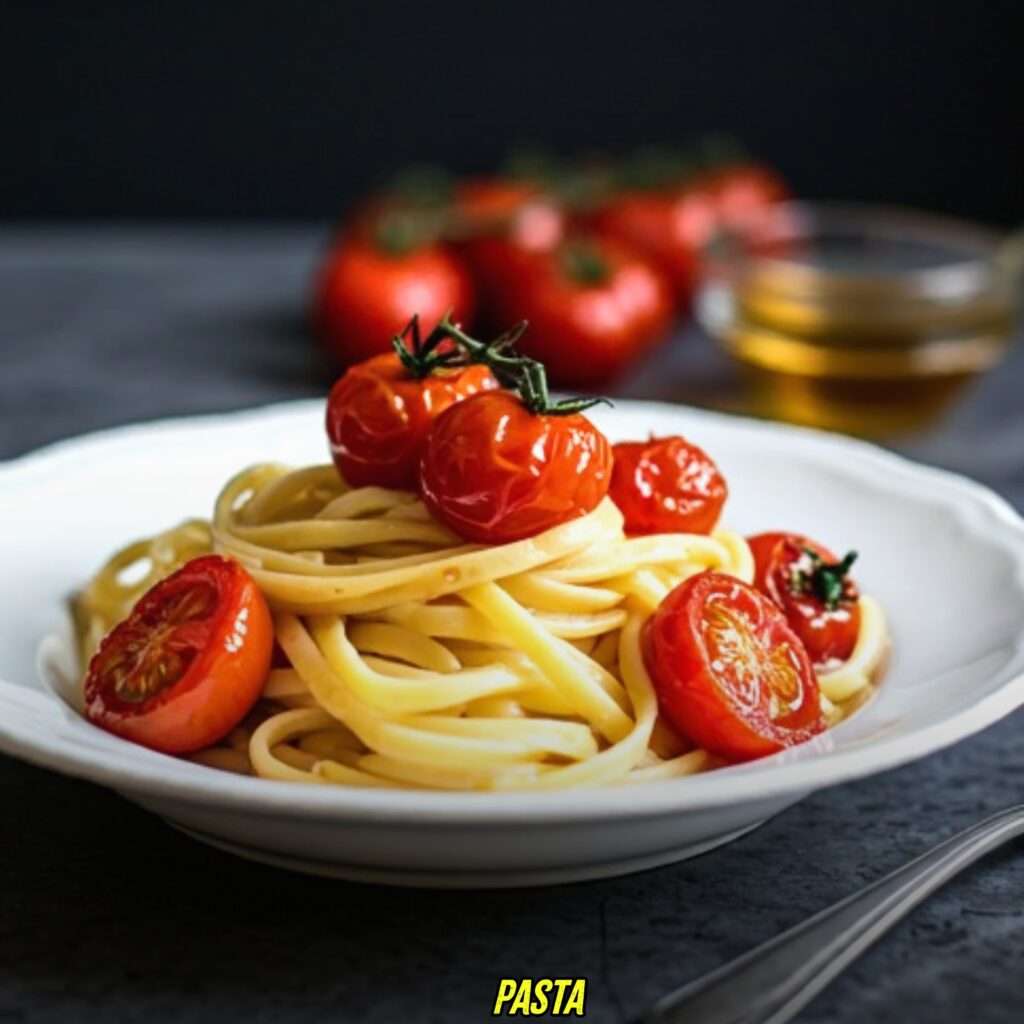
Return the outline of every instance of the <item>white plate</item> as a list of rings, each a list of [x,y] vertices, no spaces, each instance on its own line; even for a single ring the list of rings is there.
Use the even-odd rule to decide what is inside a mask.
[[[233,776],[147,751],[92,728],[52,692],[68,669],[68,629],[61,600],[118,545],[189,516],[208,513],[223,479],[248,462],[278,460],[300,464],[324,459],[321,402],[302,402],[253,412],[133,427],[69,441],[0,468],[0,749],[33,763],[111,787],[197,837],[237,853],[292,868],[333,876],[416,885],[503,886],[602,877],[682,859],[726,841],[818,788],[877,772],[917,758],[977,731],[1024,703],[1024,523],[1002,499],[968,480],[917,465],[849,439],[654,404],[623,403],[594,415],[612,438],[682,431],[714,455],[731,485],[726,521],[744,532],[783,527],[811,534],[832,547],[859,549],[858,580],[888,609],[895,651],[879,694],[865,709],[815,742],[754,764],[651,785],[543,794],[464,794],[305,787]]]

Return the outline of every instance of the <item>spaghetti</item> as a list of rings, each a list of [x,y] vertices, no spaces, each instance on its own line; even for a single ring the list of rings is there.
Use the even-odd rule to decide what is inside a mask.
[[[259,464],[239,474],[220,492],[210,524],[195,520],[117,553],[75,600],[75,615],[83,658],[129,611],[151,583],[205,550],[222,554],[244,565],[271,607],[281,659],[266,680],[262,698],[244,722],[215,747],[191,756],[211,766],[290,782],[470,790],[547,789],[629,783],[689,775],[715,765],[715,757],[689,745],[660,719],[655,692],[641,653],[640,634],[645,622],[672,589],[708,568],[751,583],[755,565],[745,538],[730,531],[625,536],[621,511],[607,497],[589,513],[526,539],[498,545],[467,544],[432,517],[415,493],[375,486],[348,487],[332,465],[296,469]],[[834,726],[868,695],[888,645],[884,613],[872,597],[861,596],[857,644],[846,662],[819,674],[823,714]]]

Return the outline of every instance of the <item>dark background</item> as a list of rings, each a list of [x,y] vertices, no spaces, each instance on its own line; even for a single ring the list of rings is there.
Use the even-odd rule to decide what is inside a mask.
[[[443,161],[462,171],[491,168],[513,142],[531,142],[565,150],[619,150],[639,142],[684,140],[707,130],[733,131],[756,154],[779,167],[803,196],[885,200],[958,213],[1008,225],[1024,220],[1024,17],[1019,0],[878,2],[480,3],[80,3],[66,2],[6,4],[0,14],[0,102],[5,108],[0,146],[0,218],[259,218],[330,217],[366,186],[408,161]]]

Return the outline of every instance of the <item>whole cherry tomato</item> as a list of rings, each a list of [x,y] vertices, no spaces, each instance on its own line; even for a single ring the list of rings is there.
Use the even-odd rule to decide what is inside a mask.
[[[358,230],[335,245],[321,270],[314,301],[314,320],[327,347],[342,364],[352,364],[389,350],[393,339],[416,313],[426,329],[432,328],[448,310],[462,323],[471,320],[475,306],[472,282],[463,261],[447,247],[434,243],[407,245],[400,240],[388,242]]]
[[[755,585],[782,609],[791,627],[801,639],[815,665],[820,666],[850,658],[860,629],[859,588],[848,574],[857,553],[851,552],[840,562],[831,551],[814,541],[797,534],[776,532],[756,535],[747,539],[755,560]]]
[[[350,368],[334,385],[327,403],[326,426],[332,457],[343,478],[353,486],[375,485],[413,490],[417,487],[420,458],[431,423],[449,406],[479,392],[496,389],[499,384],[487,367],[479,364],[460,366],[431,365],[430,354],[420,355],[418,323],[414,320],[409,329],[416,335],[413,348],[404,361],[395,351],[375,356]]]
[[[551,251],[562,240],[565,230],[565,218],[561,208],[535,185],[521,180],[500,178],[482,179],[465,181],[457,187],[453,207],[453,232],[459,240],[458,248],[470,268],[482,305],[492,313],[508,304],[501,300],[505,292],[514,292],[519,281],[536,265],[539,255]]]
[[[621,442],[613,445],[614,462],[609,495],[624,515],[626,532],[630,534],[646,534],[674,532],[708,534],[714,529],[728,494],[727,484],[714,462],[703,450],[678,435],[633,442]]]
[[[576,388],[597,389],[617,379],[639,356],[666,337],[673,320],[673,302],[669,285],[656,266],[619,243],[597,238],[572,239],[536,262],[505,292],[498,312],[505,318],[521,317],[530,323],[530,329],[519,343],[520,352],[545,363],[552,382]]]
[[[129,617],[109,632],[90,662],[84,686],[86,718],[103,729],[153,749],[174,754],[193,752],[217,742],[239,723],[260,696],[270,667],[273,644],[273,627],[267,604],[252,578],[236,563],[215,555],[200,556],[152,587],[136,604]]]
[[[619,192],[589,220],[599,234],[621,240],[653,260],[669,278],[680,306],[684,308],[688,305],[698,279],[702,249],[714,235],[717,225],[716,200],[709,189],[695,185],[661,189],[644,189]]]
[[[506,391],[493,391],[461,401],[447,409],[431,427],[421,465],[420,490],[425,503],[437,518],[462,537],[476,543],[501,544],[529,537],[594,510],[608,491],[612,459],[611,446],[602,433],[584,416],[574,412],[532,412],[518,396]]]
[[[458,183],[455,189],[452,205],[452,212],[457,222],[456,227],[458,233],[470,235],[488,234],[500,231],[512,221],[518,212],[541,195],[538,185],[525,180],[501,177],[467,179]]]
[[[754,588],[729,575],[706,570],[679,585],[664,600],[646,624],[642,640],[645,665],[656,689],[660,711],[681,734],[710,752],[731,762],[746,761],[769,755],[810,738],[824,729],[817,680],[805,649],[777,606]]]
[[[726,165],[713,172],[709,177],[708,185],[714,200],[718,228],[743,234],[758,226],[767,211],[776,204],[792,197],[787,185],[777,173],[764,165],[743,162]]]

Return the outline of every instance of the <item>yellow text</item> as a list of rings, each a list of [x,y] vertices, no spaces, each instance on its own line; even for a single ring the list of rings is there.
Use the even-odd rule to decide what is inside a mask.
[[[548,1014],[566,1016],[573,1015],[582,1017],[585,1012],[586,978],[526,979],[502,978],[499,982],[492,1014],[496,1016],[537,1016]]]

